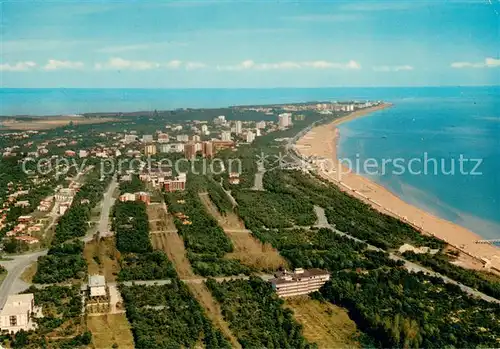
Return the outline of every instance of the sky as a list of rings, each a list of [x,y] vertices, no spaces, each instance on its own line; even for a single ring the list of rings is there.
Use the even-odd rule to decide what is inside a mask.
[[[500,0],[434,0],[338,1],[334,0],[282,1],[265,0],[245,1],[227,0],[209,1],[84,1],[0,0],[0,87],[90,87],[152,88],[267,87],[395,86],[500,85]]]

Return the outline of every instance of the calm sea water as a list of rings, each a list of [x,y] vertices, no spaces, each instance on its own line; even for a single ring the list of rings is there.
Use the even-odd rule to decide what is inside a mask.
[[[359,171],[370,178],[381,184],[406,201],[444,218],[464,226],[486,238],[500,238],[500,94],[498,89],[467,89],[456,95],[447,95],[411,97],[395,100],[393,107],[341,125],[340,130],[341,135],[339,156],[354,161],[359,157],[361,165],[365,159],[373,158],[371,162],[379,165],[377,174],[376,168],[359,166]],[[404,164],[405,172],[388,161],[400,158],[399,164]],[[383,174],[382,162],[385,158],[387,166]],[[478,161],[482,162],[476,170],[472,172]],[[460,169],[460,158],[461,154],[464,160]]]
[[[406,201],[468,228],[488,238],[500,238],[500,87],[391,88],[243,89],[0,89],[0,115],[51,115],[109,111],[161,110],[188,107],[222,107],[231,105],[300,102],[316,100],[384,100],[394,103],[394,107],[376,113],[368,117],[355,120],[341,126],[341,141],[339,147],[339,157],[362,161],[372,157],[381,165],[383,159],[402,158],[406,167],[412,158],[423,160],[426,152],[428,158],[438,161],[438,173],[434,174],[433,162],[428,162],[428,174],[394,174],[395,167],[388,164],[385,173],[376,175],[364,174],[388,188]],[[465,159],[481,159],[482,163],[477,170],[481,175],[462,174],[458,163],[461,154]],[[451,162],[455,161],[455,175],[445,174],[441,169],[442,160],[447,174],[451,169]],[[471,161],[464,163],[464,172],[470,172],[474,166]],[[412,170],[423,170],[415,160]]]

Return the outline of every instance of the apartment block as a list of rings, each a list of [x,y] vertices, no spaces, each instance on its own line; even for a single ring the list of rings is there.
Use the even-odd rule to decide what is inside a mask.
[[[327,271],[315,268],[305,270],[301,268],[297,268],[292,272],[285,271],[276,275],[276,278],[270,280],[273,288],[277,293],[279,297],[288,297],[308,294],[317,291],[330,279],[330,275]]]

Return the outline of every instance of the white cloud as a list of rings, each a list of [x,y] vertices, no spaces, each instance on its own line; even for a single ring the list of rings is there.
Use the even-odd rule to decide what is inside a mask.
[[[271,63],[265,63],[254,65],[255,69],[264,70],[273,70],[277,69],[282,70],[282,69],[286,70],[293,69],[299,69],[301,68],[301,64],[296,62],[288,61],[283,61],[285,62]]]
[[[217,66],[217,70],[228,71],[237,71],[254,69],[255,70],[286,70],[307,68],[312,69],[360,69],[361,67],[359,63],[352,60],[346,63],[340,63],[324,61],[316,61],[300,62],[286,61],[275,63],[257,63],[252,60],[247,60],[235,65]]]
[[[500,59],[488,58],[486,58],[485,61],[485,65],[488,67],[499,67],[500,65]]]
[[[53,71],[53,70],[66,69],[81,69],[85,66],[82,62],[74,61],[62,61],[58,60],[50,59],[46,65],[44,66],[44,70]]]
[[[187,70],[194,70],[204,68],[206,67],[206,64],[199,62],[187,62],[185,63],[179,60],[172,60],[165,63],[161,63],[152,61],[138,60],[128,60],[121,58],[111,58],[108,62],[100,63],[95,63],[95,69],[100,70],[131,70],[140,71],[158,69],[179,69],[183,67]]]
[[[95,68],[99,70],[145,70],[156,69],[160,67],[160,64],[156,62],[137,60],[128,60],[120,58],[111,58],[108,62],[104,63],[96,63]]]
[[[235,65],[217,66],[217,69],[223,71],[237,71],[250,69],[254,68],[256,64],[253,60],[247,60]]]
[[[489,57],[484,60],[484,62],[453,62],[451,65],[452,68],[460,69],[465,68],[489,68],[500,67],[500,59],[497,59]]]
[[[206,64],[199,62],[188,62],[185,64],[185,68],[188,70],[192,70],[201,69],[206,67]]]
[[[353,60],[350,60],[346,66],[344,67],[347,69],[361,69],[361,65],[357,62]]]
[[[177,69],[181,67],[182,63],[182,61],[178,60],[173,60],[165,64],[165,67],[173,69]]]
[[[377,72],[390,72],[409,71],[414,70],[413,66],[407,65],[402,65],[398,66],[379,66],[373,67],[373,70]]]
[[[30,61],[26,61],[22,62],[18,62],[12,65],[8,63],[0,64],[0,71],[5,71],[16,72],[27,71],[37,66],[38,65],[34,62]]]

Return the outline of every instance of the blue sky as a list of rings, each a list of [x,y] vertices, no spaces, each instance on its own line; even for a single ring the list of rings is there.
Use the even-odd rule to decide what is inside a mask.
[[[500,85],[500,0],[322,1],[127,1],[32,1],[4,1],[0,3],[1,37],[0,83],[2,87],[290,87],[485,85]]]

